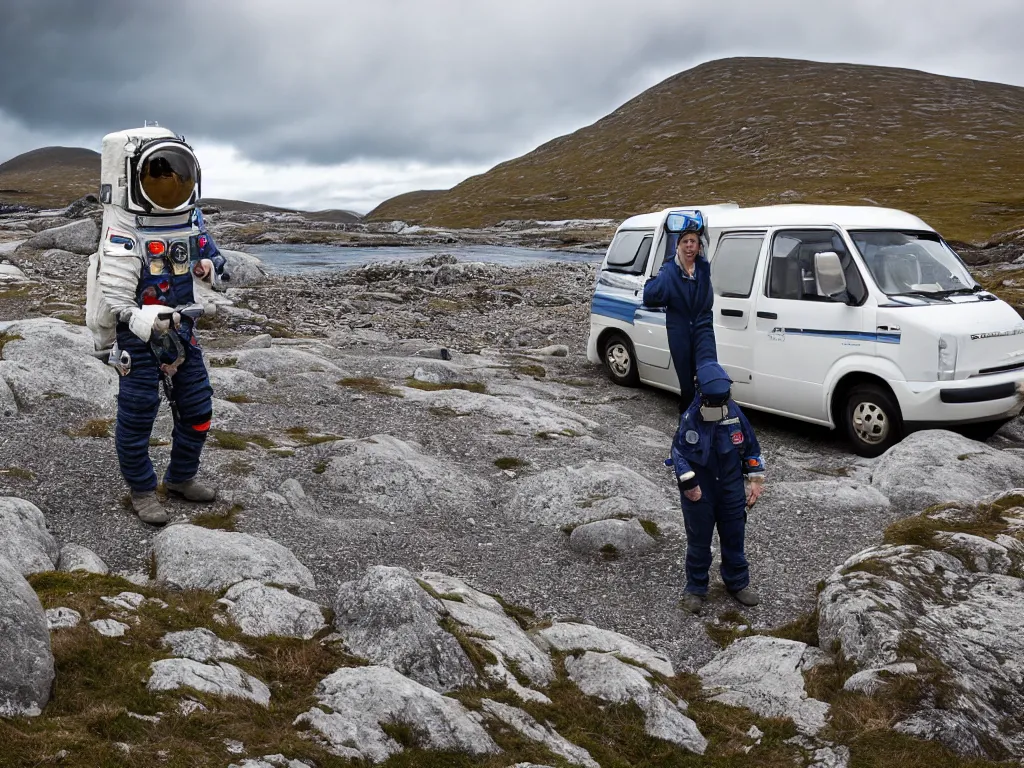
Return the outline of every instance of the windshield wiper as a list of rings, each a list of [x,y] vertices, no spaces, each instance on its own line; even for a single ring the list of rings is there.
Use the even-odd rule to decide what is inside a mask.
[[[983,289],[979,284],[972,287],[963,287],[935,292],[934,296],[946,297],[959,294],[974,294]]]
[[[890,297],[895,297],[906,296],[926,298],[942,298],[941,294],[937,293],[921,291],[907,291],[905,292],[894,293],[886,294]]]

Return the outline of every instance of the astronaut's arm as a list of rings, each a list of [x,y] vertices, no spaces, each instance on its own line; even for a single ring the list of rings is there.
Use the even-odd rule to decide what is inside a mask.
[[[685,491],[697,487],[698,483],[695,472],[689,463],[680,453],[674,444],[671,453],[671,459],[665,463],[667,464],[671,463],[675,473],[677,481],[681,489]]]
[[[740,422],[744,437],[742,456],[742,465],[744,475],[751,479],[758,477],[763,480],[765,469],[765,464],[759,443],[753,429],[742,410],[739,414]]]
[[[139,307],[136,302],[136,294],[141,276],[142,262],[137,256],[103,253],[97,277],[104,300],[111,311],[118,321],[127,323],[131,332],[144,341],[149,341],[155,325],[160,328],[164,322],[158,316],[161,310],[166,311],[166,307],[156,306]]]

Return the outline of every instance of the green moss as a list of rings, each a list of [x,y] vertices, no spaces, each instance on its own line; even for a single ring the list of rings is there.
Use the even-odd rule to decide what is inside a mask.
[[[191,524],[212,529],[216,529],[230,531],[236,530],[237,515],[245,509],[244,505],[240,504],[234,504],[225,511],[213,512],[208,512],[193,516],[190,520]]]
[[[446,418],[454,418],[466,415],[466,414],[461,413],[454,409],[447,406],[430,406],[427,411],[435,416]]]
[[[493,462],[496,467],[502,470],[514,470],[519,469],[528,465],[527,461],[514,457],[500,457]]]
[[[223,399],[236,404],[242,404],[251,403],[255,402],[249,395],[243,394],[232,394]]]
[[[315,474],[321,474],[325,473],[329,465],[327,461],[323,460],[319,460],[312,470]]]
[[[306,446],[315,445],[343,440],[343,436],[328,434],[311,434],[306,427],[300,426],[295,426],[287,429],[286,432],[291,439]]]
[[[337,381],[338,385],[359,390],[366,393],[398,397],[404,397],[401,391],[394,388],[390,385],[374,377],[347,377]]]
[[[619,554],[619,550],[614,544],[606,543],[600,548],[600,552],[605,560],[613,560],[618,558]]]
[[[65,431],[70,437],[94,438],[107,438],[111,437],[110,429],[114,423],[114,419],[92,419],[85,422],[76,429]]]
[[[208,357],[207,360],[208,364],[212,367],[233,367],[237,366],[238,359],[235,357]]]
[[[167,441],[157,437],[150,437],[148,443],[150,447],[161,447],[166,446],[171,444]]]
[[[641,519],[639,521],[644,530],[652,537],[656,539],[662,537],[662,532],[656,522],[646,519]]]
[[[515,374],[534,377],[535,378],[544,378],[546,375],[546,369],[542,366],[538,364],[517,364],[512,366],[511,371]]]
[[[34,473],[29,470],[14,466],[0,469],[0,474],[7,477],[21,480],[32,481],[36,479]]]
[[[267,449],[276,447],[275,443],[269,438],[263,435],[248,433],[240,433],[224,430],[211,430],[210,435],[214,442],[214,447],[227,450],[246,450],[249,444],[254,444]]]
[[[486,393],[486,386],[481,382],[472,381],[470,382],[446,382],[434,383],[421,381],[411,377],[406,379],[406,386],[425,391],[460,390],[468,391],[476,393]]]
[[[804,614],[786,624],[763,633],[775,637],[802,642],[812,646],[817,646],[819,642],[818,635],[819,616],[816,608],[812,612]]]

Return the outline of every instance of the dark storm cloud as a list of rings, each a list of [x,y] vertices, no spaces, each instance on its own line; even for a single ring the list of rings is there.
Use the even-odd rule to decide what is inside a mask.
[[[1024,56],[1016,36],[1024,26],[1024,6],[1016,2],[975,2],[967,15],[962,3],[899,0],[850,3],[736,0],[715,4],[657,0],[519,0],[515,4],[472,0],[381,0],[366,2],[234,0],[145,3],[117,0],[5,0],[0,36],[0,117],[45,135],[96,135],[154,119],[187,135],[236,145],[250,158],[273,162],[335,163],[360,158],[448,163],[505,159],[596,119],[662,78],[700,62],[726,55],[767,55],[918,67],[942,73],[1024,84]]]

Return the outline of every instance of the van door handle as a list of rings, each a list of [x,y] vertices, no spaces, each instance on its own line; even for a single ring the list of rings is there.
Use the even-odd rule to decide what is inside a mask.
[[[742,318],[744,315],[744,311],[737,309],[728,309],[724,308],[719,311],[722,316],[737,317]]]
[[[757,311],[757,318],[768,319],[777,319],[777,313],[773,312]]]

